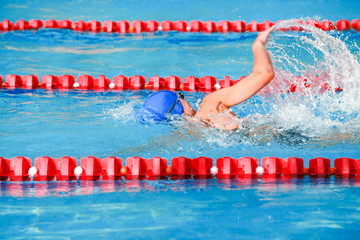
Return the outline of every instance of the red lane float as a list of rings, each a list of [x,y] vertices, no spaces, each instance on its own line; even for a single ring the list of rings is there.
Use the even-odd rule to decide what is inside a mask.
[[[22,86],[22,80],[21,76],[17,75],[7,75],[5,78],[5,87],[10,88],[21,88]]]
[[[222,88],[229,87],[233,86],[236,82],[235,80],[231,80],[230,77],[231,76],[225,76],[224,79],[219,80],[219,84],[221,87]]]
[[[215,22],[213,21],[205,21],[207,22],[203,22],[202,25],[202,31],[205,33],[213,33],[217,31],[217,27]]]
[[[105,78],[105,75],[99,75],[99,78],[94,79],[94,89],[97,90],[102,90],[111,88],[109,86],[111,82],[111,80],[107,78]]]
[[[238,170],[237,161],[235,158],[228,157],[224,157],[222,158],[218,158],[216,162],[216,166],[218,169],[218,173],[216,174],[216,178],[221,179],[226,179],[233,178],[238,174]]]
[[[0,157],[0,181],[6,181],[8,178],[10,174],[10,160]]]
[[[252,32],[257,32],[258,30],[258,25],[257,21],[254,20],[252,21],[248,24],[247,25],[246,27],[247,31]]]
[[[56,175],[57,170],[56,169],[55,159],[48,157],[40,157],[35,159],[35,163],[34,166],[36,167],[37,171],[34,177],[34,180],[37,181],[50,181],[54,179]]]
[[[325,158],[317,157],[318,158],[310,159],[309,164],[309,173],[310,177],[325,177],[329,175],[330,173],[329,168],[330,170],[330,159]]]
[[[73,88],[75,81],[75,77],[71,75],[62,75],[58,77],[58,88],[61,89],[73,89],[74,87]]]
[[[147,163],[145,158],[137,157],[131,157],[126,159],[126,173],[125,178],[128,179],[144,179],[146,176],[147,167]]]
[[[64,156],[64,157],[56,159],[56,179],[59,181],[67,181],[76,180],[77,178],[74,173],[75,168],[77,165],[77,163],[76,159],[68,156]]]
[[[238,159],[237,158],[237,162],[238,176],[242,178],[257,178],[258,176],[256,170],[258,166],[258,159],[253,157],[243,157]]]
[[[202,29],[202,22],[197,20],[194,20],[189,22],[189,27],[191,32],[200,32]]]
[[[208,21],[204,22],[196,20],[192,20],[194,21],[190,21],[189,25],[191,33],[192,32],[197,32],[212,33],[217,31],[217,27],[215,22],[213,21]]]
[[[132,32],[135,33],[140,33],[145,31],[146,30],[146,26],[145,22],[136,20],[132,22]]]
[[[360,31],[360,19],[354,19],[353,21],[352,19],[351,25],[354,30],[359,31]]]
[[[283,159],[282,165],[283,167],[283,175],[289,177],[303,177],[304,175],[304,166],[303,159],[294,157],[289,157],[291,158],[287,158]]]
[[[333,23],[331,21],[327,20],[324,20],[320,22],[320,29],[322,29],[324,31],[330,31],[335,29],[335,27]]]
[[[176,91],[180,90],[181,78],[177,76],[169,76],[165,78],[165,89],[167,90]]]
[[[105,21],[103,24],[103,28],[101,29],[105,32],[114,33],[112,32],[117,32],[118,28],[118,24],[116,22],[109,20],[110,21]]]
[[[153,76],[155,77],[150,77],[148,83],[146,87],[148,88],[146,89],[153,90],[161,90],[165,88],[165,82],[164,78],[162,78],[157,75]]]
[[[150,21],[145,22],[145,31],[148,32],[153,32],[158,31],[159,26],[159,22],[157,21],[150,20]]]
[[[343,19],[336,22],[336,29],[339,31],[345,31],[350,29],[351,28],[351,24],[349,20],[345,20]]]
[[[118,33],[129,33],[130,31],[130,23],[131,22],[127,21],[121,20],[123,21],[119,21],[117,22],[118,28]]]
[[[32,75],[27,75],[22,77],[18,75],[7,75],[5,79],[5,87],[10,88],[17,88],[34,89],[39,87],[39,80],[38,76]]]
[[[172,175],[172,179],[186,179],[191,178],[192,172],[192,161],[190,158],[182,157],[175,157],[177,158],[173,158],[171,162],[172,172],[171,177]]]
[[[100,32],[101,30],[101,22],[99,21],[92,20],[93,21],[89,21],[87,24],[87,30],[93,32]]]
[[[178,21],[174,22],[174,30],[182,32],[186,32],[188,28],[188,23],[184,21]]]
[[[235,32],[245,32],[246,30],[246,25],[245,21],[241,21],[237,20],[239,21],[233,21],[232,24],[232,31]]]
[[[39,80],[38,76],[32,75],[27,75],[22,77],[22,88],[29,89],[34,89],[39,87]]]
[[[71,28],[75,31],[87,31],[88,29],[88,24],[82,20],[79,21],[75,22],[74,21],[73,28]]]
[[[174,22],[166,20],[167,21],[162,21],[159,29],[163,31],[176,31],[183,32],[187,31],[187,26],[188,26],[187,22],[183,21],[178,21]]]
[[[355,176],[357,172],[356,168],[357,164],[355,160],[355,159],[348,158],[342,157],[344,158],[336,158],[334,161],[334,166],[336,170],[336,175],[343,177],[347,176],[348,177],[353,177]]]
[[[160,179],[165,179],[167,176],[168,175],[167,170],[167,165],[168,167],[167,160],[164,158],[159,157],[155,157],[147,160],[147,172],[146,174],[149,180]]]
[[[171,31],[175,30],[174,25],[175,24],[171,21],[167,20],[166,21],[162,21],[160,24],[160,26],[162,31]]]
[[[360,159],[358,159],[355,161],[356,165],[355,164],[356,168],[357,175],[359,178],[360,174]]]
[[[102,178],[105,180],[112,179],[116,180],[121,178],[122,176],[121,172],[122,164],[122,159],[111,156],[112,157],[105,158],[101,160],[102,174],[101,172]]]
[[[218,26],[217,28],[219,32],[223,33],[230,32],[245,32],[246,30],[246,23],[243,21],[237,21],[229,22],[231,21],[221,20],[223,21],[219,21]]]
[[[144,88],[146,81],[145,77],[144,76],[136,75],[131,77],[130,76],[129,86],[130,84],[130,89],[133,90],[139,90],[144,89]]]
[[[8,20],[7,19],[3,21],[0,25],[0,30],[3,31],[9,31],[14,30],[14,24]]]
[[[60,20],[59,22],[58,20],[57,27],[57,28],[66,29],[72,29],[73,22],[70,20]]]
[[[314,27],[322,29],[324,31],[330,31],[335,29],[335,27],[333,23],[334,22],[332,22],[328,20],[319,21],[317,20],[308,20],[304,23],[307,25],[314,26]]]
[[[44,25],[45,28],[57,28],[58,26],[58,22],[56,20],[50,19],[49,20],[45,20]]]
[[[126,76],[121,75],[113,77],[114,90],[126,90],[130,88],[130,84],[129,80]]]
[[[43,22],[42,20],[32,19],[34,20],[30,20],[28,24],[29,24],[29,29],[38,29],[43,27]]]
[[[199,79],[193,76],[189,76],[184,78],[183,89],[185,91],[189,91],[193,92],[194,91],[198,91],[201,87],[201,83]]]
[[[206,92],[210,92],[216,90],[215,86],[216,82],[216,77],[210,76],[203,76],[205,77],[201,77],[200,80],[201,86],[200,90]]]
[[[100,158],[89,156],[90,157],[82,158],[80,162],[80,166],[83,170],[83,173],[81,174],[79,179],[82,180],[99,180],[101,175],[102,167]]]
[[[211,158],[203,157],[198,157],[200,158],[196,158],[192,159],[192,174],[194,179],[205,178],[212,178],[212,174],[210,171],[210,170],[213,165],[213,161]]]
[[[20,21],[17,21],[15,25],[14,30],[28,30],[30,29],[29,24],[27,21],[23,20],[18,20]]]
[[[257,25],[257,30],[260,31],[264,31],[273,26],[274,24],[274,23],[268,20],[265,21],[265,22],[258,24]]]
[[[18,157],[14,158],[11,158],[10,161],[10,171],[9,173],[10,181],[26,181],[30,180],[30,178],[28,172],[31,166],[31,162],[30,158],[22,157]]]
[[[41,88],[48,89],[57,89],[59,84],[58,79],[58,77],[57,76],[49,75],[45,75],[47,76],[43,76],[42,79],[41,84]]]
[[[219,21],[218,26],[218,31],[221,32],[231,32],[232,30],[232,25],[230,21],[222,20],[223,21]]]
[[[281,176],[283,172],[283,161],[281,158],[273,157],[264,157],[266,158],[262,158],[261,163],[262,168],[263,166],[264,172],[262,176],[262,177],[267,178],[275,177],[276,178]]]
[[[79,85],[79,87],[77,88],[82,89],[89,90],[94,89],[94,78],[93,76],[85,75],[81,75],[77,77],[77,82]]]

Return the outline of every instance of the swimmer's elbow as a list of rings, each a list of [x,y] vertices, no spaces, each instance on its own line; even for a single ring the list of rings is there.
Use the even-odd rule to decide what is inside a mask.
[[[196,112],[195,110],[191,108],[190,110],[184,110],[184,112],[183,113],[188,116],[192,117],[195,116]]]
[[[257,74],[261,80],[264,85],[266,85],[270,83],[274,77],[275,75],[274,71],[271,69],[267,69],[269,70],[260,71],[262,72],[257,72]]]
[[[268,83],[270,83],[275,76],[275,74],[272,68],[271,70],[267,71],[266,76]]]

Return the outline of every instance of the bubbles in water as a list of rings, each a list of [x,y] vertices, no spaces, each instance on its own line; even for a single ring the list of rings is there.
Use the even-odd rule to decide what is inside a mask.
[[[124,103],[124,105],[120,105],[115,108],[105,110],[103,114],[104,114],[105,118],[107,118],[109,117],[115,120],[119,121],[124,124],[125,124],[131,121],[135,121],[136,119],[136,106],[138,106],[142,104],[143,103],[139,100],[135,100],[127,103]]]

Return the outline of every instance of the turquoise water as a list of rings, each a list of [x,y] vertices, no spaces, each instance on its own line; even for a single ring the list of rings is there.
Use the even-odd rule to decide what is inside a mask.
[[[232,0],[224,2],[211,1],[201,0],[196,2],[175,0],[173,1],[164,0],[154,1],[142,1],[138,0],[120,1],[107,0],[103,1],[96,0],[90,1],[64,1],[60,4],[55,2],[39,1],[3,1],[1,7],[1,18],[7,18],[12,21],[16,21],[22,18],[27,19],[58,19],[83,20],[87,21],[96,19],[101,21],[110,20],[156,20],[160,21],[167,20],[184,20],[188,21],[196,19],[203,20],[236,20],[240,19],[249,22],[252,20],[263,21],[267,19],[273,21],[284,19],[307,17],[313,18],[318,17],[331,20],[348,19],[354,19],[358,18],[358,14],[359,2],[355,1],[333,0],[325,1],[321,0],[307,1],[285,1],[281,0],[256,2],[247,0],[241,2]]]
[[[78,159],[91,155],[102,158],[113,155],[126,159],[131,156],[172,158],[178,156],[197,157],[203,155],[215,158],[226,156],[236,157],[251,156],[260,159],[267,156],[286,157],[303,157],[306,167],[309,159],[318,156],[327,157],[333,160],[338,157],[359,158],[359,102],[358,95],[360,34],[353,31],[324,33],[312,29],[306,33],[273,33],[268,46],[276,71],[276,80],[263,92],[232,110],[244,120],[245,129],[231,134],[179,120],[175,122],[148,125],[140,124],[134,115],[151,91],[98,92],[73,90],[69,92],[42,90],[0,90],[0,156],[7,158],[18,156],[30,157],[49,156],[56,158],[69,155]],[[258,238],[283,239],[324,239],[335,235],[341,239],[354,238],[359,232],[359,179],[305,179],[266,181],[262,179],[242,180],[123,181],[73,182],[1,182],[0,193],[1,212],[0,221],[1,238],[70,238],[179,239]],[[35,32],[28,31],[0,33],[0,75],[15,74],[55,75],[70,74],[77,76],[81,74],[114,76],[119,75],[170,76],[215,76],[218,80],[226,76],[236,79],[249,73],[252,68],[251,44],[256,37],[255,33],[234,34],[163,33],[131,35],[78,33],[66,30],[42,29]],[[49,3],[45,1],[3,1],[0,6],[0,18],[15,21],[20,19],[123,20],[244,20],[277,20],[303,17],[336,20],[358,18],[360,3],[349,1],[268,1],[264,2],[242,1],[228,1],[224,4],[213,1],[199,1],[195,3],[179,1],[106,1]],[[342,93],[329,92],[321,94],[314,90],[301,89],[307,94],[287,94],[285,82],[293,80],[293,76],[325,76],[331,86],[344,88]],[[186,97],[195,108],[204,93],[185,93]]]
[[[80,239],[85,238],[158,239],[191,239],[195,238],[206,239],[230,238],[235,239],[302,239],[307,238],[320,239],[331,238],[336,234],[338,239],[348,239],[359,234],[359,188],[355,181],[311,180],[300,181],[295,180],[279,183],[238,182],[234,180],[222,181],[214,181],[210,180],[166,182],[158,181],[148,181],[124,183],[120,181],[114,182],[52,183],[25,184],[21,186],[2,185],[2,189],[9,196],[2,196],[1,226],[2,238],[33,238],[37,237],[61,239],[66,238]],[[25,196],[15,195],[22,192]]]

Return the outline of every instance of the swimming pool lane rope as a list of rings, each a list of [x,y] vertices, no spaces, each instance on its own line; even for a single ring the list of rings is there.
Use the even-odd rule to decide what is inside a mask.
[[[179,76],[174,75],[163,78],[157,75],[147,79],[143,76],[137,75],[129,77],[122,75],[114,76],[112,81],[101,74],[98,78],[88,75],[81,75],[77,77],[77,82],[74,75],[63,75],[59,76],[47,75],[42,77],[40,83],[38,75],[27,75],[23,76],[11,74],[5,77],[5,82],[3,82],[3,78],[0,74],[0,88],[11,89],[21,88],[26,89],[36,89],[40,88],[47,89],[52,89],[71,90],[76,88],[83,90],[98,90],[102,91],[111,89],[115,91],[130,90],[141,90],[145,89],[157,91],[157,90],[188,91],[192,92],[196,91],[209,92],[232,86],[246,77],[243,76],[236,80],[232,80],[228,75],[218,81],[215,76],[204,76],[199,78],[194,76],[185,77],[182,81]],[[330,86],[326,81],[327,76],[316,76],[312,79],[299,76],[291,80],[288,87],[287,92],[300,92],[304,89],[309,88],[319,92],[320,93],[331,90]],[[342,87],[338,86],[334,90],[338,92],[342,91]]]
[[[219,32],[223,33],[230,32],[254,32],[263,31],[275,24],[269,20],[259,23],[254,20],[249,23],[240,20],[232,21],[223,20],[218,22],[218,24],[214,21],[205,21],[193,20],[188,22],[184,21],[164,21],[160,22],[152,20],[148,21],[142,21],[136,20],[131,22],[126,20],[118,21],[104,21],[102,25],[100,21],[93,20],[86,23],[82,20],[74,22],[70,20],[55,20],[51,19],[43,21],[44,20],[32,20],[28,21],[24,20],[18,20],[15,24],[6,19],[0,22],[0,31],[38,30],[42,28],[67,29],[84,32],[88,31],[93,32],[103,32],[124,34],[131,33],[153,32],[162,31],[197,32],[210,33]],[[318,20],[309,20],[305,21],[305,24],[319,28],[325,31],[337,30],[342,31],[353,29],[356,31],[360,31],[360,19],[354,19],[350,22],[349,20],[342,19],[335,22],[327,20],[320,21]],[[283,28],[279,30],[301,31],[303,29],[298,26],[292,26],[288,28]],[[304,23],[302,20],[298,20],[299,23]]]
[[[0,181],[28,181],[32,179],[35,181],[51,181],[56,179],[58,181],[85,180],[132,179],[145,179],[149,180],[164,179],[208,179],[213,178],[222,179],[265,178],[303,178],[306,174],[311,177],[324,178],[334,175],[341,178],[349,178],[360,177],[360,159],[357,160],[344,157],[335,159],[333,168],[329,159],[318,157],[309,160],[309,168],[305,168],[303,159],[294,157],[287,158],[267,157],[262,158],[260,166],[258,166],[258,159],[253,157],[244,157],[238,158],[224,157],[216,159],[216,166],[213,166],[213,158],[201,157],[191,159],[184,157],[176,157],[171,159],[171,164],[169,167],[167,159],[159,157],[147,159],[139,157],[128,157],[124,166],[121,158],[113,156],[101,159],[92,156],[81,158],[79,167],[75,158],[66,156],[61,158],[41,157],[35,158],[33,167],[31,164],[31,159],[24,157],[18,157],[7,159],[0,157]]]

